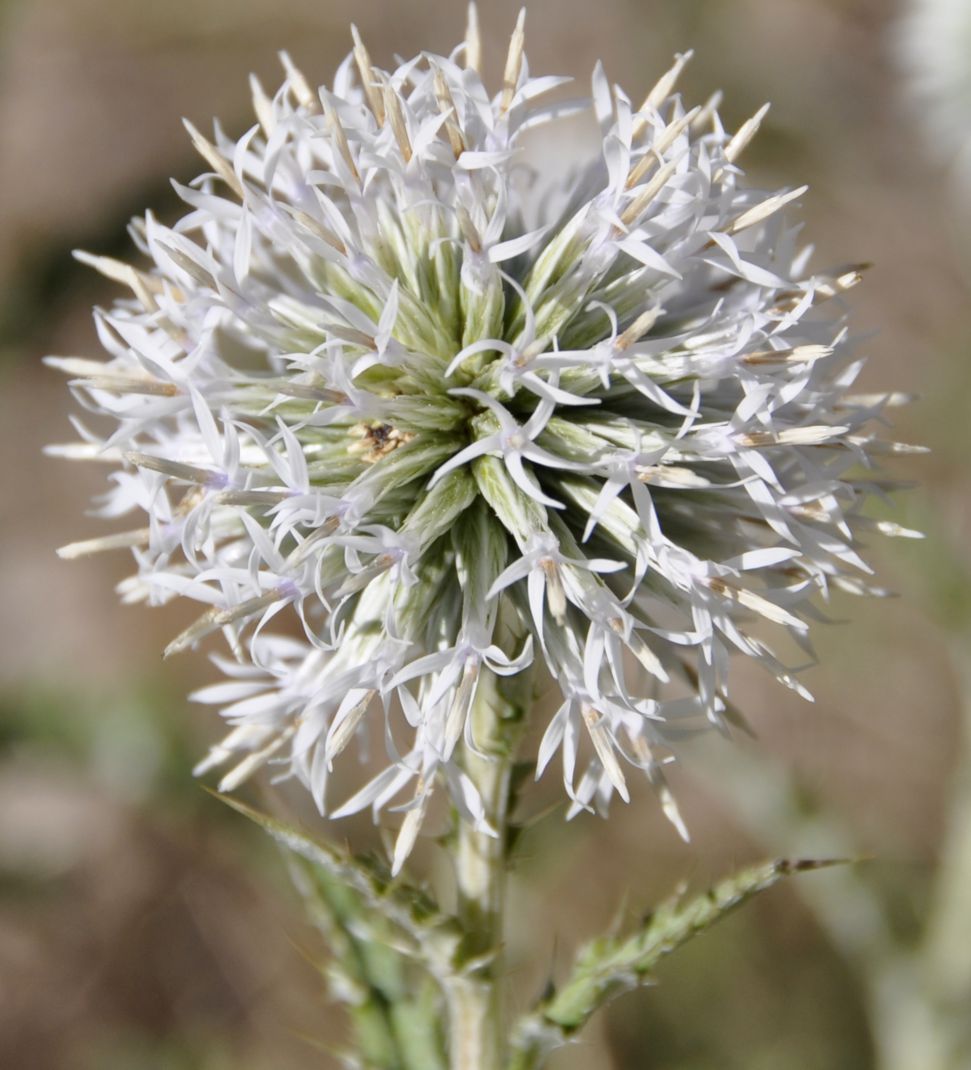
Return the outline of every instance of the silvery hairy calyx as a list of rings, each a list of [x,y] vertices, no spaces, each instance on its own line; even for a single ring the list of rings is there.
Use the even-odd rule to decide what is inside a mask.
[[[300,782],[329,819],[369,809],[394,832],[387,870],[247,810],[304,859],[297,879],[331,938],[339,994],[357,1017],[360,1066],[536,1067],[612,994],[646,975],[661,954],[794,866],[782,862],[734,877],[702,900],[669,904],[635,932],[600,939],[580,954],[573,972],[515,1024],[502,1022],[502,889],[520,764],[561,767],[568,816],[628,799],[633,776],[647,778],[677,831],[687,834],[663,773],[678,739],[710,726],[727,732],[739,718],[727,696],[730,654],[742,655],[808,698],[776,642],[810,662],[808,624],[832,590],[870,591],[858,538],[875,529],[905,533],[862,515],[867,496],[884,489],[870,458],[898,447],[874,440],[871,426],[891,398],[851,394],[861,363],[844,323],[843,293],[860,279],[856,266],[817,274],[785,210],[806,188],[767,193],[745,187],[738,161],[765,113],[726,131],[714,99],[689,109],[676,91],[685,53],[637,105],[595,69],[590,100],[565,99],[563,78],[530,76],[519,17],[496,94],[483,85],[475,7],[465,41],[448,58],[424,53],[389,72],[375,66],[358,34],[331,87],[314,88],[285,55],[285,82],[272,98],[253,80],[256,124],[234,142],[217,125],[212,139],[186,124],[208,171],[177,191],[189,210],[170,227],[148,214],[130,229],[147,267],[78,254],[132,293],[94,316],[108,361],[52,357],[93,419],[75,420],[81,441],[53,451],[111,465],[110,488],[98,505],[105,518],[141,517],[122,531],[63,549],[63,556],[128,547],[138,571],[120,587],[126,602],[197,602],[198,610],[169,655],[223,633],[213,660],[224,678],[194,696],[219,708],[230,729],[196,770],[220,770],[219,791],[232,792],[255,773]],[[446,814],[458,891],[451,914],[398,876],[420,834]],[[581,114],[599,131],[599,148],[574,169],[548,151],[538,167],[527,163],[531,133]],[[392,957],[402,979],[418,968],[431,986],[381,989],[389,977],[349,951],[363,944]],[[437,1038],[438,1000],[447,1007],[445,1036]]]

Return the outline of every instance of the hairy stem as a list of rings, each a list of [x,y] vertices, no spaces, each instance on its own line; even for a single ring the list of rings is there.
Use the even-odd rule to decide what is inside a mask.
[[[484,670],[477,687],[471,718],[474,748],[464,744],[462,766],[481,796],[489,829],[477,828],[469,822],[460,819],[454,848],[459,920],[466,933],[455,974],[448,982],[449,1048],[451,1070],[499,1070],[504,1065],[506,1044],[503,1020],[502,955],[507,838],[513,764],[532,694],[532,680],[529,671],[503,678]]]

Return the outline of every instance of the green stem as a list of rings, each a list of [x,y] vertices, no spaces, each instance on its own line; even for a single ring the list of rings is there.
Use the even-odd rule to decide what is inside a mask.
[[[489,831],[480,830],[460,819],[455,846],[455,868],[458,900],[457,913],[465,934],[457,970],[448,983],[450,1070],[499,1070],[505,1064],[506,1038],[503,1024],[502,963],[507,839],[513,763],[525,723],[532,692],[532,679],[529,671],[502,678],[483,670],[470,715],[475,749],[463,744],[462,766],[481,796]]]

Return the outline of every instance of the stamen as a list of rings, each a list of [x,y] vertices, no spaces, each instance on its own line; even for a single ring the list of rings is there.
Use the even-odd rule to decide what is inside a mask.
[[[136,451],[124,452],[124,459],[134,466],[159,472],[172,478],[204,486],[216,487],[226,482],[223,474],[215,470],[162,458]]]
[[[374,690],[368,690],[360,701],[352,708],[333,732],[329,734],[325,744],[325,756],[329,767],[343,751],[352,739],[361,720],[376,693]]]
[[[660,160],[664,153],[677,139],[692,122],[701,109],[695,108],[677,120],[668,125],[652,143],[644,154],[631,170],[626,183],[625,188],[629,190],[636,186]]]
[[[426,814],[431,790],[426,788],[425,778],[419,774],[414,795],[415,803],[406,813],[395,843],[392,862],[392,875],[397,875],[412,851]]]
[[[750,118],[746,120],[725,146],[724,157],[729,164],[734,163],[748,145],[758,131],[761,124],[770,107],[767,102]]]
[[[811,363],[828,356],[833,352],[832,347],[821,345],[807,345],[789,348],[758,350],[745,355],[740,358],[742,363],[754,366],[773,365],[792,363]]]
[[[774,432],[768,431],[757,431],[738,435],[738,441],[745,446],[756,447],[779,445],[818,445],[847,432],[849,428],[845,426],[823,425],[809,425],[805,426],[789,428]]]
[[[385,112],[389,122],[405,164],[409,163],[413,156],[413,150],[405,122],[400,98],[389,82],[384,87],[383,93]]]
[[[184,119],[183,123],[195,148],[217,174],[241,200],[244,199],[244,189],[232,166],[212,143],[206,139],[188,119]]]
[[[547,601],[552,615],[557,624],[563,625],[566,619],[567,601],[558,564],[551,558],[544,558],[539,562],[547,579]]]
[[[330,102],[325,100],[323,107],[326,120],[330,131],[337,145],[339,153],[358,184],[360,185],[361,179],[360,175],[351,153],[346,133],[335,108]]]
[[[712,123],[723,98],[723,94],[720,89],[711,95],[708,100],[701,108],[691,124],[691,134],[697,134],[702,131]]]
[[[221,779],[218,786],[219,791],[225,793],[232,792],[267,762],[269,758],[283,746],[295,733],[298,726],[295,722],[284,729],[265,746],[249,755]]]
[[[99,390],[120,395],[143,395],[173,397],[180,395],[182,391],[176,384],[152,379],[113,375],[91,376],[71,380],[69,385],[83,387],[87,389]]]
[[[682,71],[693,55],[693,50],[681,54],[677,54],[675,62],[669,70],[661,77],[646,97],[639,111],[641,113],[656,111],[670,95]],[[642,113],[634,122],[632,130],[632,140],[638,138],[648,124],[649,119]]]
[[[807,624],[781,607],[749,589],[732,585],[718,577],[702,577],[699,582],[710,589],[715,594],[749,609],[770,621],[804,632],[809,628]]]
[[[167,645],[163,653],[164,658],[180,653],[191,647],[200,639],[214,631],[240,620],[252,618],[277,602],[290,598],[293,592],[287,587],[278,587],[260,596],[245,601],[235,606],[227,608],[213,608],[201,616]]]
[[[808,185],[804,185],[785,194],[778,194],[748,209],[730,223],[725,232],[729,234],[735,234],[747,228],[768,218],[787,204],[801,196],[809,189]]]
[[[158,305],[153,295],[163,291],[161,280],[139,271],[130,265],[109,257],[93,255],[82,250],[75,250],[72,255],[80,262],[92,267],[105,277],[129,287],[147,310],[152,312],[157,310]]]
[[[481,74],[482,47],[477,7],[476,3],[472,2],[468,6],[467,25],[465,37],[465,64],[466,68]]]
[[[814,285],[812,293],[814,301],[824,301],[832,298],[855,286],[861,281],[863,272],[871,266],[868,262],[846,267],[837,277],[817,277],[813,279]],[[805,299],[807,293],[802,290],[790,290],[781,292],[777,297],[776,303],[770,311],[774,314],[784,314],[791,311]]]
[[[623,352],[638,341],[651,330],[664,310],[659,305],[642,312],[635,320],[615,341],[614,346],[615,351]]]
[[[584,703],[581,708],[582,716],[595,750],[603,768],[614,787],[626,803],[630,798],[624,775],[619,763],[602,715],[590,705]]]
[[[284,204],[280,206],[291,215],[291,217],[342,255],[347,255],[347,248],[343,241],[323,224],[302,210]]]
[[[322,110],[319,98],[302,72],[295,65],[286,50],[279,53],[282,64],[287,74],[291,89],[298,104],[312,113],[318,113]]]
[[[652,785],[656,790],[665,817],[671,822],[684,842],[690,842],[690,836],[675,799],[662,772],[660,764],[654,756],[650,746],[643,736],[628,731],[628,736],[636,756],[642,764]]]
[[[265,136],[269,138],[276,126],[276,122],[271,101],[265,92],[259,80],[255,75],[251,74],[250,79],[251,94],[254,110]]]
[[[463,236],[474,253],[478,253],[482,252],[481,238],[472,220],[467,211],[461,204],[456,207],[456,214]]]
[[[385,113],[379,83],[366,48],[356,26],[352,23],[351,30],[354,46],[354,55],[364,92],[371,110],[380,127],[385,124]]]
[[[445,123],[446,133],[454,156],[458,159],[466,149],[464,137],[457,120],[457,114],[453,98],[447,82],[441,70],[436,67],[435,74],[435,82],[436,94],[440,109],[445,116]]]
[[[134,530],[71,543],[57,549],[56,554],[63,559],[70,560],[97,553],[119,549],[148,546],[151,531],[148,527]]]
[[[525,35],[525,26],[526,8],[521,8],[511,39],[504,70],[501,110],[504,114],[512,104],[522,69]]]
[[[683,152],[663,166],[648,183],[641,187],[637,195],[628,205],[621,214],[621,219],[625,226],[629,226],[638,219],[663,188],[675,172],[685,154]]]

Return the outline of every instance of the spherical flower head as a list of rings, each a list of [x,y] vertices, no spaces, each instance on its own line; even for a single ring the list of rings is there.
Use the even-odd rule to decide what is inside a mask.
[[[867,590],[858,543],[863,499],[878,485],[868,458],[880,447],[866,428],[887,400],[848,393],[860,367],[843,324],[843,293],[859,280],[856,267],[813,275],[782,210],[805,189],[766,194],[744,187],[738,161],[765,111],[727,134],[712,102],[689,110],[675,91],[683,54],[637,106],[597,68],[590,103],[547,102],[565,79],[529,76],[519,19],[497,94],[482,84],[476,27],[450,57],[423,54],[389,72],[376,68],[359,37],[329,88],[314,89],[285,56],[286,81],[271,99],[252,82],[257,123],[235,143],[217,127],[213,141],[188,128],[210,170],[178,193],[190,210],[171,228],[148,215],[132,227],[149,269],[83,256],[134,293],[94,316],[108,362],[57,359],[86,408],[114,421],[105,438],[77,422],[84,442],[60,451],[117,464],[103,514],[146,513],[136,529],[66,548],[65,554],[128,545],[139,570],[122,588],[127,601],[197,600],[205,612],[168,647],[171,654],[221,630],[232,656],[213,658],[227,678],[195,696],[220,707],[232,730],[198,768],[222,767],[225,791],[266,763],[301,780],[332,816],[397,804],[409,813],[395,864],[406,855],[433,790],[444,788],[465,820],[483,821],[481,804],[459,757],[476,744],[469,714],[485,673],[516,674],[539,662],[562,696],[538,746],[538,772],[558,753],[573,810],[604,807],[638,769],[661,791],[667,813],[681,826],[661,774],[672,740],[706,726],[729,726],[728,655],[748,656],[793,690],[805,691],[769,644],[786,632],[808,654],[807,622],[831,589]],[[553,152],[532,168],[522,153],[534,128],[558,123],[585,109],[600,127],[600,148],[573,174]],[[333,810],[328,775],[346,751],[386,753],[381,772]]]

